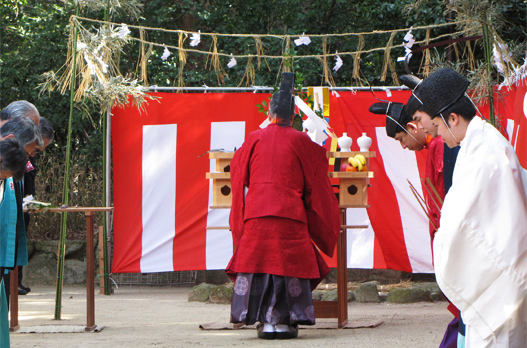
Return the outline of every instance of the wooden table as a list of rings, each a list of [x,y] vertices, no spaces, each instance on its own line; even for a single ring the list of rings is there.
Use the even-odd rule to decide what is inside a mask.
[[[348,322],[348,312],[347,289],[348,282],[347,271],[347,229],[367,229],[368,225],[348,225],[346,215],[347,208],[367,208],[367,190],[369,186],[369,178],[373,178],[373,172],[368,171],[364,172],[329,172],[328,177],[339,179],[339,200],[341,227],[340,234],[337,243],[337,250],[336,254],[337,262],[337,301],[313,301],[316,318],[337,318],[338,328],[344,328]],[[375,152],[362,152],[355,151],[351,152],[327,152],[328,158],[335,158],[346,159],[361,153],[366,158],[369,169],[369,157],[375,157]],[[357,191],[353,193],[348,192],[348,185],[357,185]]]
[[[96,328],[95,321],[95,300],[94,296],[95,288],[94,251],[94,214],[100,212],[113,211],[114,207],[67,207],[63,208],[54,208],[32,209],[27,209],[27,211],[32,213],[41,212],[70,213],[68,212],[84,212],[86,219],[86,260],[87,274],[86,278],[87,300],[87,314],[86,331],[90,331]],[[20,327],[18,321],[18,270],[16,266],[11,273],[11,288],[10,311],[11,311],[10,330],[15,332]]]
[[[336,254],[337,262],[337,301],[313,301],[315,312],[317,318],[337,318],[338,328],[344,328],[348,323],[348,296],[347,287],[348,283],[347,264],[347,229],[365,229],[369,227],[366,225],[347,225],[346,218],[346,208],[340,208],[341,220],[341,229],[339,237],[337,241],[337,250]]]

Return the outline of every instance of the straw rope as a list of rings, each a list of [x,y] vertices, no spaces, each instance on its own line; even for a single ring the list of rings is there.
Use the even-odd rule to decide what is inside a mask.
[[[368,35],[389,33],[396,32],[407,32],[411,28],[402,28],[404,29],[385,30],[369,32],[353,33],[325,34],[310,34],[309,37],[336,37],[349,36]],[[283,39],[288,38],[295,38],[300,35],[285,35],[263,34],[232,34],[212,33],[200,32],[201,35],[221,37],[219,36],[230,37],[267,37]],[[462,24],[470,22],[470,20],[463,20],[461,21],[437,24],[425,26],[412,27],[411,30],[419,30],[444,27],[447,26],[458,26]],[[142,26],[130,25],[126,24],[130,28],[152,30],[170,33],[180,33],[191,34],[196,33],[191,31],[178,30],[159,28]],[[72,15],[72,20],[76,20],[93,22],[118,26],[123,25],[121,23],[92,19],[84,17]]]
[[[201,36],[210,35],[217,43],[217,37],[226,36],[238,37],[271,38],[277,38],[285,41],[286,44],[282,54],[286,54],[291,45],[291,39],[299,36],[285,35],[239,34],[231,34],[201,33]],[[184,50],[187,54],[189,52],[208,55],[216,55],[220,57],[231,57],[231,53],[205,51],[191,48],[182,48],[177,46],[145,41],[145,43],[162,48],[166,47],[172,50]],[[309,37],[329,37],[358,36],[360,45],[364,46],[364,35],[382,34],[404,32],[410,29],[397,29],[389,31],[377,31],[366,33],[331,34],[323,35],[309,35]],[[381,47],[364,50],[359,47],[357,51],[348,51],[338,52],[339,56],[354,56],[380,51],[385,51],[386,47]],[[261,54],[257,49],[257,54],[233,54],[234,59],[254,57],[272,59],[284,59],[284,55],[269,55]],[[463,31],[458,31],[453,33],[449,33],[437,36],[432,39],[416,41],[414,45],[427,44],[432,40],[436,41],[440,39],[463,34]],[[177,30],[160,29],[128,25],[129,28],[145,29],[150,30],[157,30],[165,32],[174,32],[188,34],[192,34],[192,32]],[[310,55],[296,55],[294,59],[320,59],[324,56],[320,54],[314,54]],[[96,22],[105,23],[107,22],[88,19],[72,16],[73,22],[79,25],[85,30],[80,23],[78,19]],[[412,30],[431,28],[446,26],[447,24],[439,24],[435,26],[415,27]],[[142,38],[130,37],[128,38],[134,41],[143,42]],[[334,57],[337,53],[328,53],[327,56]],[[111,23],[117,26],[121,26],[121,24]],[[453,25],[459,22],[448,24]]]
[[[138,76],[142,85],[148,85],[148,63],[155,48],[167,49],[171,51],[172,67],[177,61],[177,69],[172,83],[180,90],[185,86],[184,73],[189,54],[205,55],[205,69],[214,70],[219,85],[223,85],[229,77],[224,68],[223,59],[235,58],[239,66],[243,66],[241,60],[246,59],[244,75],[238,85],[252,86],[256,80],[256,69],[261,67],[263,60],[271,72],[268,60],[280,60],[276,79],[279,80],[282,72],[294,71],[295,60],[316,59],[322,64],[322,82],[331,86],[336,86],[330,64],[337,54],[342,58],[350,56],[353,61],[352,78],[361,84],[361,58],[366,54],[383,51],[384,57],[382,82],[386,80],[388,70],[395,84],[399,84],[391,51],[396,48],[402,51],[402,36],[401,45],[393,43],[397,34],[408,32],[409,28],[356,33],[324,34],[308,35],[313,40],[320,39],[322,48],[315,48],[315,54],[301,54],[294,49],[291,40],[295,40],[300,35],[246,34],[200,33],[202,44],[198,47],[189,46],[187,42],[188,37],[196,32],[158,28],[126,24],[128,29],[134,32],[119,39],[119,31],[125,24],[99,20],[76,16],[70,16],[71,30],[78,30],[78,44],[85,44],[73,57],[71,38],[68,44],[69,48],[67,61],[57,84],[63,91],[67,90],[72,73],[74,59],[77,67],[75,74],[80,78],[75,94],[75,100],[80,100],[89,94],[106,95],[110,98],[122,98],[127,88],[131,88],[138,99],[142,96],[137,80],[122,77],[119,71],[119,55],[125,44],[131,42],[139,44],[139,53],[134,76]],[[222,52],[218,42],[218,38],[248,38],[254,40],[254,51],[245,51],[241,48],[235,52]],[[417,41],[414,45],[428,44],[452,36],[462,35],[463,31],[430,37],[431,29],[449,26],[460,26],[468,21],[453,22],[411,28],[415,32],[421,30],[427,31],[425,40]],[[358,38],[356,51],[342,51],[330,53],[329,41],[349,39]],[[386,46],[365,48],[366,36],[390,34]],[[151,35],[153,31],[177,34],[177,39],[172,40],[168,37],[168,44],[151,41],[157,35]],[[116,85],[116,79],[120,79],[131,86]],[[210,44],[208,49],[200,49],[205,43]],[[269,51],[266,45],[272,43],[273,50]],[[96,28],[92,23],[99,23],[102,28]]]

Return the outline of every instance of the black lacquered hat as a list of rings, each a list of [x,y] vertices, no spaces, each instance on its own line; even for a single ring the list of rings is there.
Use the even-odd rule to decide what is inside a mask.
[[[408,100],[405,107],[407,113],[410,118],[412,118],[413,114],[422,106],[421,102],[412,94]],[[405,86],[413,90],[423,81],[414,75],[403,75],[398,78]]]
[[[414,75],[403,75],[399,77],[399,80],[407,87],[413,90],[414,89],[423,81]]]
[[[432,118],[438,115],[445,110],[450,107],[466,94],[465,92],[469,85],[470,81],[454,70],[449,68],[442,68],[432,74],[417,85],[413,92],[415,98],[419,100],[424,107],[425,110]]]
[[[371,105],[369,111],[375,114],[387,115],[386,122],[386,132],[389,137],[395,138],[396,133],[403,131],[407,124],[410,120],[407,113],[405,109],[405,105],[401,103],[393,103],[395,102],[387,103],[379,102]]]

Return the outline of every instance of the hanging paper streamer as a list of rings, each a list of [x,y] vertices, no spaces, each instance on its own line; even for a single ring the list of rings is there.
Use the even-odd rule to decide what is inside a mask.
[[[335,65],[333,69],[335,72],[339,70],[343,65],[343,62],[341,58],[339,57],[341,56],[336,55],[336,61]]]
[[[123,23],[121,27],[121,29],[119,35],[120,38],[123,39],[131,32],[126,24]]]
[[[93,75],[95,75],[96,71],[95,65],[93,63],[89,58],[87,54],[88,53],[84,53],[84,58],[90,70],[90,74]]]
[[[328,123],[323,119],[317,116],[315,112],[299,97],[295,95],[295,105],[308,117],[303,123],[303,127],[308,130],[308,134],[313,141],[319,144],[321,144],[327,139],[328,135],[332,137],[337,137],[329,129]]]
[[[190,46],[194,47],[198,45],[200,42],[200,30],[198,30],[198,33],[193,33],[191,36],[190,42]]]
[[[506,68],[505,63],[511,61],[511,54],[512,53],[508,52],[508,48],[507,44],[505,44],[498,42],[496,46],[496,43],[493,44],[493,54],[494,64],[499,72],[502,74],[505,72]]]
[[[236,60],[233,56],[233,54],[231,54],[231,58],[228,64],[227,65],[228,68],[231,68],[235,66],[236,64],[237,66],[237,62]]]
[[[524,63],[523,65],[518,67],[514,67],[510,77],[503,80],[505,81],[501,83],[499,87],[500,89],[504,86],[509,86],[514,84],[525,79],[527,79],[527,59],[524,59]],[[526,99],[526,108],[527,108],[527,97]],[[526,110],[526,118],[527,116],[527,109],[524,109]]]
[[[97,61],[98,61],[102,68],[102,72],[105,73],[107,73],[108,64],[105,63],[102,58],[102,54],[100,57],[96,57]]]
[[[397,59],[398,63],[400,61],[404,61],[408,55],[408,59],[410,59],[412,55],[411,53],[411,49],[415,42],[414,36],[411,34],[412,30],[412,26],[409,31],[407,33],[404,38],[403,46],[405,49],[405,57],[398,57]]]
[[[164,62],[171,54],[167,47],[165,45],[163,56],[162,54],[161,58]]]
[[[299,46],[303,44],[305,45],[309,45],[311,41],[309,37],[304,35],[306,34],[304,33],[303,32],[302,36],[295,40],[294,41],[297,46]]]

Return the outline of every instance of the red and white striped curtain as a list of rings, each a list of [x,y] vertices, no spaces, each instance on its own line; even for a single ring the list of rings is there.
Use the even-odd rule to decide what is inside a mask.
[[[214,171],[215,164],[207,155],[199,156],[211,149],[233,150],[240,147],[248,133],[257,129],[266,116],[258,112],[256,105],[267,99],[268,94],[243,93],[155,93],[160,101],[150,101],[143,114],[134,107],[114,108],[112,120],[114,187],[114,230],[113,273],[138,273],[189,270],[224,269],[232,254],[232,238],[228,230],[206,228],[228,226],[229,209],[208,209],[212,204],[212,183],[204,177],[206,172]],[[369,106],[377,101],[369,91],[330,93],[330,125],[338,136],[345,132],[354,139],[352,150],[359,150],[355,140],[365,132],[374,141],[370,149],[378,155],[370,160],[370,168],[376,176],[370,180],[369,197],[369,208],[347,210],[348,224],[369,225],[367,229],[348,229],[348,268],[386,268],[411,272],[433,272],[428,221],[409,188],[407,178],[423,194],[420,180],[424,175],[427,151],[413,152],[401,148],[398,142],[386,136],[384,116],[368,113]],[[523,166],[527,159],[527,120],[523,112],[523,99],[527,88],[520,86],[501,99],[498,109],[510,119],[499,119],[505,134],[513,141]],[[379,98],[391,101],[406,102],[410,91],[392,91],[390,96],[382,91],[376,93]],[[335,260],[327,260],[332,267],[336,265]]]

